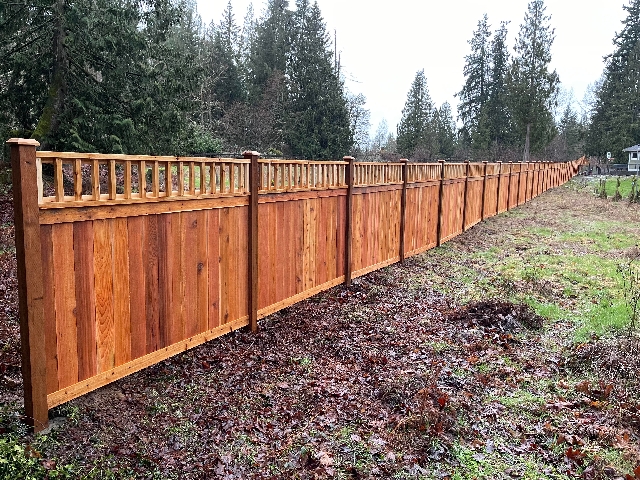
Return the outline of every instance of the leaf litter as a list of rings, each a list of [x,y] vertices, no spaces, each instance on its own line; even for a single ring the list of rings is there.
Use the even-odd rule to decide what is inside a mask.
[[[504,295],[473,301],[452,265],[469,265],[469,252],[498,244],[508,256],[528,253],[517,237],[524,224],[546,226],[558,222],[556,212],[560,207],[590,220],[598,211],[586,195],[566,190],[550,192],[518,210],[521,216],[502,215],[475,227],[444,247],[355,280],[350,288],[336,287],[262,320],[258,335],[238,331],[165,361],[54,409],[51,416],[64,417],[44,441],[15,428],[15,418],[22,408],[15,269],[10,204],[1,204],[0,257],[5,274],[0,280],[0,336],[2,431],[18,433],[23,443],[36,445],[44,468],[71,464],[78,478],[275,478],[619,478],[640,479],[638,442],[640,428],[635,347],[621,347],[617,361],[610,354],[613,340],[598,339],[579,346],[565,340],[569,322],[544,320],[530,306],[508,300],[511,291],[529,287],[507,281],[480,261],[471,262],[475,280],[487,278],[502,288]],[[560,299],[551,281],[549,292]]]

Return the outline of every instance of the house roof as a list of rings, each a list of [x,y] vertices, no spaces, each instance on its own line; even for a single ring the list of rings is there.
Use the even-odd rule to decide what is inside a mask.
[[[640,150],[640,144],[624,149],[623,152],[639,152]]]

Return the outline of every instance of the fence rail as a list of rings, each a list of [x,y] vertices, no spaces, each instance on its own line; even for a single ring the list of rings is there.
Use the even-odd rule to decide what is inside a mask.
[[[244,159],[160,157],[39,152],[34,140],[11,139],[21,328],[26,413],[35,429],[44,428],[50,408],[245,325],[256,331],[258,319],[331,287],[439,245],[486,218],[519,205],[575,176],[583,160],[561,164],[545,163],[360,163],[351,158],[329,162],[259,159],[257,152],[247,152]],[[43,172],[53,177],[53,182],[46,181]]]

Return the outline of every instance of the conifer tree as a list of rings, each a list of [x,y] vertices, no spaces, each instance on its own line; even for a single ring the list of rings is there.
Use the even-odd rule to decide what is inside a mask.
[[[491,59],[489,81],[489,93],[482,119],[487,122],[481,127],[487,131],[489,144],[495,148],[511,145],[512,139],[512,127],[508,101],[508,91],[506,83],[510,59],[506,39],[508,32],[507,28],[508,22],[502,22],[500,27],[494,34],[491,43]]]
[[[462,131],[462,137],[467,144],[472,143],[474,138],[479,141],[476,130],[480,121],[480,115],[489,98],[490,68],[490,46],[489,42],[491,34],[489,29],[488,18],[486,13],[479,22],[471,40],[467,43],[471,46],[471,53],[465,57],[465,66],[463,72],[466,79],[463,88],[457,95],[460,99],[458,107],[458,115],[463,124]]]
[[[433,125],[434,107],[428,91],[426,78],[423,70],[419,70],[416,74],[403,109],[401,120],[397,128],[397,149],[400,154],[408,158],[431,160],[437,153],[436,137]]]
[[[640,0],[631,0],[630,4],[623,7],[627,13],[621,32],[614,37],[614,52],[606,58],[603,82],[597,91],[587,138],[587,153],[603,156],[609,150],[617,157],[622,155],[622,150],[640,142],[640,87],[638,83],[640,76]]]
[[[546,9],[543,0],[532,0],[529,5],[516,42],[515,53],[508,80],[512,114],[516,131],[523,140],[524,154],[522,159],[526,162],[530,160],[530,151],[538,151],[546,146],[554,138],[556,131],[552,111],[556,98],[559,81],[557,73],[549,71],[549,65],[551,61],[551,49],[554,39],[554,30],[550,25],[550,16],[546,15]]]
[[[353,138],[349,123],[349,116],[341,83],[334,70],[333,55],[326,29],[317,3],[311,5],[308,0],[297,0],[294,14],[290,50],[287,63],[288,98],[287,141],[293,155],[311,159],[324,158],[340,158],[349,152],[353,143]]]

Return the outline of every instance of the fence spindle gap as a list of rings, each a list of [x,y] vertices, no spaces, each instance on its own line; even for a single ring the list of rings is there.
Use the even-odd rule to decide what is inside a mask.
[[[38,196],[38,204],[41,205],[44,201],[44,187],[42,175],[42,161],[40,158],[36,158],[36,177]]]
[[[74,197],[75,201],[82,201],[82,163],[81,159],[74,159],[73,169],[74,181]]]
[[[116,200],[116,178],[115,159],[108,159],[108,178],[109,176],[108,185],[108,196],[109,200]]]

